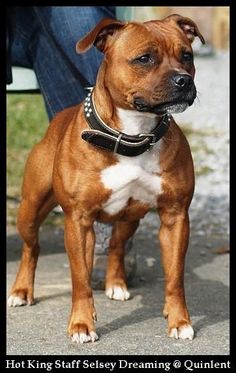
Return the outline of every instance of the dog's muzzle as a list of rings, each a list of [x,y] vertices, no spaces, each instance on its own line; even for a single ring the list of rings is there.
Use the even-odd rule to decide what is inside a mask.
[[[192,105],[196,97],[196,88],[194,82],[192,78],[189,74],[175,74],[170,76],[166,90],[165,91],[163,87],[163,95],[170,98],[168,100],[166,99],[159,103],[155,104],[150,103],[142,97],[134,97],[133,102],[133,106],[137,111],[144,112],[149,112],[161,115],[167,113],[177,113],[185,111],[188,107]]]

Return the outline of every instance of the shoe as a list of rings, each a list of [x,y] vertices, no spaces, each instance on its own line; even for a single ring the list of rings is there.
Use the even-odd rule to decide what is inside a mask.
[[[95,222],[94,227],[96,238],[95,250],[94,259],[92,279],[92,288],[98,290],[105,290],[105,280],[107,263],[109,248],[109,242],[111,237],[113,225]],[[133,237],[126,242],[125,249],[125,268],[127,280],[128,284],[133,279],[136,273],[136,267],[137,269],[136,260],[136,252],[133,245]]]
[[[59,205],[57,205],[57,206],[53,208],[52,212],[56,215],[60,215],[64,214],[62,207]]]

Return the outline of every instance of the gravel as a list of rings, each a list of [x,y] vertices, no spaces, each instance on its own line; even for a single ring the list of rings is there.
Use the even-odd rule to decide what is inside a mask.
[[[194,134],[188,138],[191,148],[197,148],[196,152],[192,151],[196,173],[199,169],[204,168],[211,171],[196,176],[195,194],[190,209],[190,214],[192,222],[197,225],[199,232],[207,229],[209,234],[216,234],[220,235],[225,232],[229,233],[229,54],[226,52],[218,52],[212,57],[199,57],[195,58],[196,73],[195,82],[197,87],[198,97],[195,104],[183,113],[174,116],[177,123],[184,126],[201,132],[201,136],[194,136]]]

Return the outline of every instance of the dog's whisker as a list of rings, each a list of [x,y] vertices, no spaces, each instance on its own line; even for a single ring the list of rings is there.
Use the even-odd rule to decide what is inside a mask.
[[[199,104],[200,102],[200,97],[198,97],[202,95],[201,94],[198,90],[197,92],[196,98]],[[194,103],[195,105],[195,100]]]

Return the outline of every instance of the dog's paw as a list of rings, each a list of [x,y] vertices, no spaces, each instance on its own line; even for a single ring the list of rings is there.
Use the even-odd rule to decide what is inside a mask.
[[[171,338],[180,339],[186,339],[193,340],[194,336],[194,331],[191,325],[185,325],[178,328],[172,328],[169,333],[169,337]]]
[[[72,338],[72,342],[81,343],[81,344],[89,342],[94,342],[98,340],[99,338],[97,334],[93,331],[92,331],[87,334],[88,333],[74,333],[71,338]]]
[[[13,295],[9,296],[7,303],[9,307],[14,307],[23,306],[27,304],[27,301],[26,300],[21,298],[21,297]]]
[[[124,301],[129,299],[130,298],[130,294],[126,289],[119,286],[113,286],[108,288],[107,288],[105,293],[107,297],[111,299]]]

